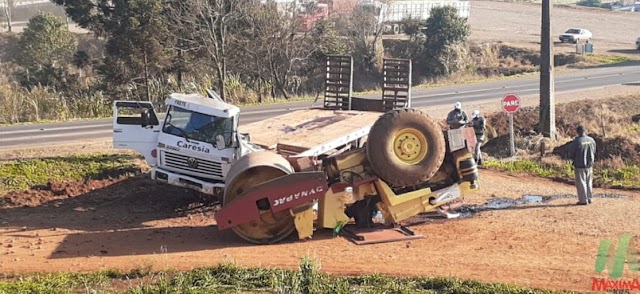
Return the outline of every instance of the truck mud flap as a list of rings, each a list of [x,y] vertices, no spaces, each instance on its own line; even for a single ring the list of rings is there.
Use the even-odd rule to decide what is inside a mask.
[[[423,237],[425,236],[417,234],[404,226],[394,227],[370,228],[368,229],[356,228],[351,225],[343,227],[339,234],[343,237],[358,245],[362,245],[383,243],[403,241],[425,238]]]

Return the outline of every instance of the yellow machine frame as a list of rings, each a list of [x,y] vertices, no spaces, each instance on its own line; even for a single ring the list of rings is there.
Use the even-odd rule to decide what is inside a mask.
[[[317,225],[322,228],[335,229],[351,220],[345,213],[345,209],[356,201],[362,200],[367,197],[380,196],[381,200],[377,205],[387,223],[397,223],[424,212],[433,211],[456,200],[460,200],[470,192],[479,188],[477,184],[467,181],[463,181],[441,190],[433,191],[429,187],[401,194],[396,194],[387,183],[380,179],[373,177],[357,181],[352,178],[347,180],[343,176],[345,171],[361,175],[365,170],[366,154],[363,149],[350,153],[346,153],[336,159],[335,165],[328,167],[327,174],[339,174],[341,181],[332,185],[327,191],[324,197],[319,200],[318,206]],[[314,214],[312,208],[297,212],[291,211],[294,218],[295,225],[300,239],[310,238],[313,234],[314,228]],[[476,166],[465,169],[460,168],[461,162],[469,159],[472,155],[464,149],[452,153],[460,179],[466,175],[478,171]],[[348,197],[345,187],[353,187],[352,197]]]

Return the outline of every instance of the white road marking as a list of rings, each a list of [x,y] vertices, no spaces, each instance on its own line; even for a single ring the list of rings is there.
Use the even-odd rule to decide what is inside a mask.
[[[86,136],[103,135],[107,135],[113,133],[112,129],[104,130],[88,132],[76,132],[63,134],[37,135],[27,136],[16,138],[8,139],[4,139],[0,140],[0,147],[6,143],[25,140],[36,139],[58,138],[62,137],[79,136]]]
[[[64,127],[54,127],[39,129],[12,131],[0,132],[0,138],[4,135],[16,134],[21,133],[32,133],[45,132],[52,131],[69,130],[73,130],[89,128],[100,127],[105,127],[110,126],[113,124],[111,123],[107,124],[103,124],[89,125],[82,126]]]

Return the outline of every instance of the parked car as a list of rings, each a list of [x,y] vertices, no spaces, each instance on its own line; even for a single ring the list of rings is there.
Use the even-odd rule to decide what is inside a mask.
[[[589,30],[580,28],[573,28],[568,30],[564,33],[559,36],[559,38],[562,43],[567,42],[576,43],[580,41],[581,40],[585,40],[590,41],[592,37],[592,33]]]
[[[640,38],[639,36],[636,40],[636,42],[635,42],[637,50],[640,50]]]

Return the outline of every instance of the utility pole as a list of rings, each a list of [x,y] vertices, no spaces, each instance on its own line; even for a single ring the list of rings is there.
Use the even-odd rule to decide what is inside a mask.
[[[551,17],[552,0],[542,0],[542,15],[541,38],[541,54],[540,77],[540,107],[539,128],[544,137],[556,139],[555,112],[554,85],[553,68],[554,57],[553,52],[553,44],[551,36]]]

